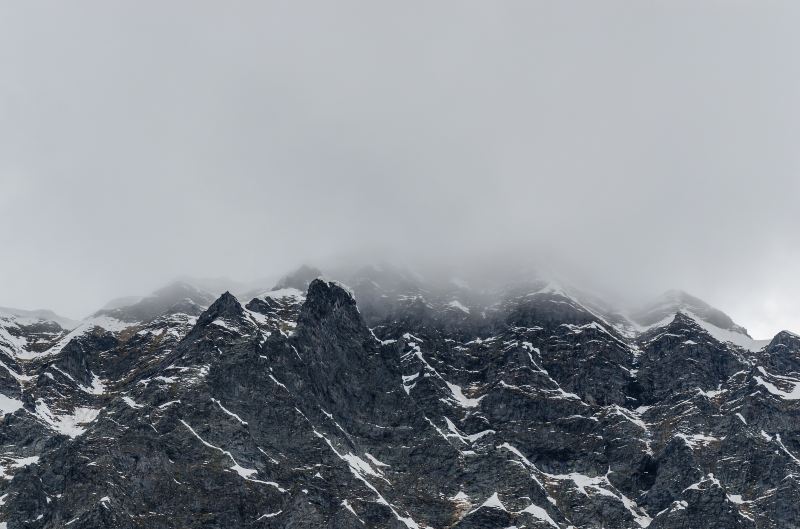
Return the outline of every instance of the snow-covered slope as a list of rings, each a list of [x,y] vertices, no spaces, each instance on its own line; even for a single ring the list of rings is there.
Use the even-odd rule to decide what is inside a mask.
[[[753,352],[758,351],[768,344],[770,340],[754,340],[743,326],[737,324],[724,312],[691,295],[679,290],[670,290],[646,306],[630,314],[629,319],[638,335],[655,328],[663,327],[669,324],[678,313],[686,315],[693,319],[710,334],[719,341],[733,344]]]

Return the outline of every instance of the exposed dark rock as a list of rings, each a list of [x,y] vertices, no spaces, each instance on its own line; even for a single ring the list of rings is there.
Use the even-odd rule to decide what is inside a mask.
[[[696,528],[798,529],[800,499],[800,337],[780,332],[764,350],[747,350],[712,337],[708,325],[746,336],[743,329],[717,310],[686,294],[674,295],[633,322],[597,300],[584,301],[536,279],[486,293],[458,284],[431,286],[418,277],[389,267],[372,267],[351,275],[352,291],[307,267],[287,276],[278,289],[243,301],[226,292],[216,299],[185,285],[174,285],[136,303],[107,310],[69,334],[55,323],[10,317],[0,320],[1,445],[0,520],[8,529],[197,528],[264,527],[287,528],[495,528],[522,527],[567,529]]]

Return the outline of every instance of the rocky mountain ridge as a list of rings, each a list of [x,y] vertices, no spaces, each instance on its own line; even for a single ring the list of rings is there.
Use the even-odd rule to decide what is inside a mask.
[[[630,318],[550,283],[532,279],[486,294],[457,281],[435,287],[404,271],[368,267],[334,281],[313,278],[320,273],[310,267],[288,275],[271,290],[215,297],[186,284],[172,285],[134,303],[100,311],[69,330],[52,321],[4,313],[0,318],[0,407],[3,411],[0,495],[0,528],[365,527],[410,528],[785,528],[800,528],[800,337],[786,330],[760,345],[722,312],[687,294],[671,293]]]

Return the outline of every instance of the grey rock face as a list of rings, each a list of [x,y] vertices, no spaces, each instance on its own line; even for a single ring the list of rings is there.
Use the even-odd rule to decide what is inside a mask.
[[[347,278],[354,290],[302,273],[277,290],[243,301],[227,292],[217,299],[164,294],[85,322],[70,333],[45,321],[34,326],[6,320],[0,338],[0,390],[2,394],[0,520],[10,529],[305,527],[310,528],[645,528],[795,528],[800,526],[800,339],[782,332],[759,352],[715,340],[689,313],[675,313],[666,323],[632,337],[620,314],[611,318],[559,290],[535,282],[489,294],[458,286],[435,288],[397,270],[369,268]],[[728,323],[707,310],[716,327]]]
[[[787,331],[782,331],[776,335],[766,347],[763,361],[765,365],[779,373],[800,373],[800,336]]]

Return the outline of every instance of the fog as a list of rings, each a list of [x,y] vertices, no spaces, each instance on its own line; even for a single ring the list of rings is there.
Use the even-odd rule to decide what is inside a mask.
[[[760,339],[785,328],[800,331],[800,176],[800,60],[800,5],[792,1],[592,2],[301,2],[120,2],[70,2],[4,2],[0,7],[0,305],[52,309],[71,317],[83,317],[117,296],[146,293],[180,275],[266,281],[303,262],[319,266],[383,260],[419,268],[541,262],[612,292],[641,298],[680,287],[723,309]]]

